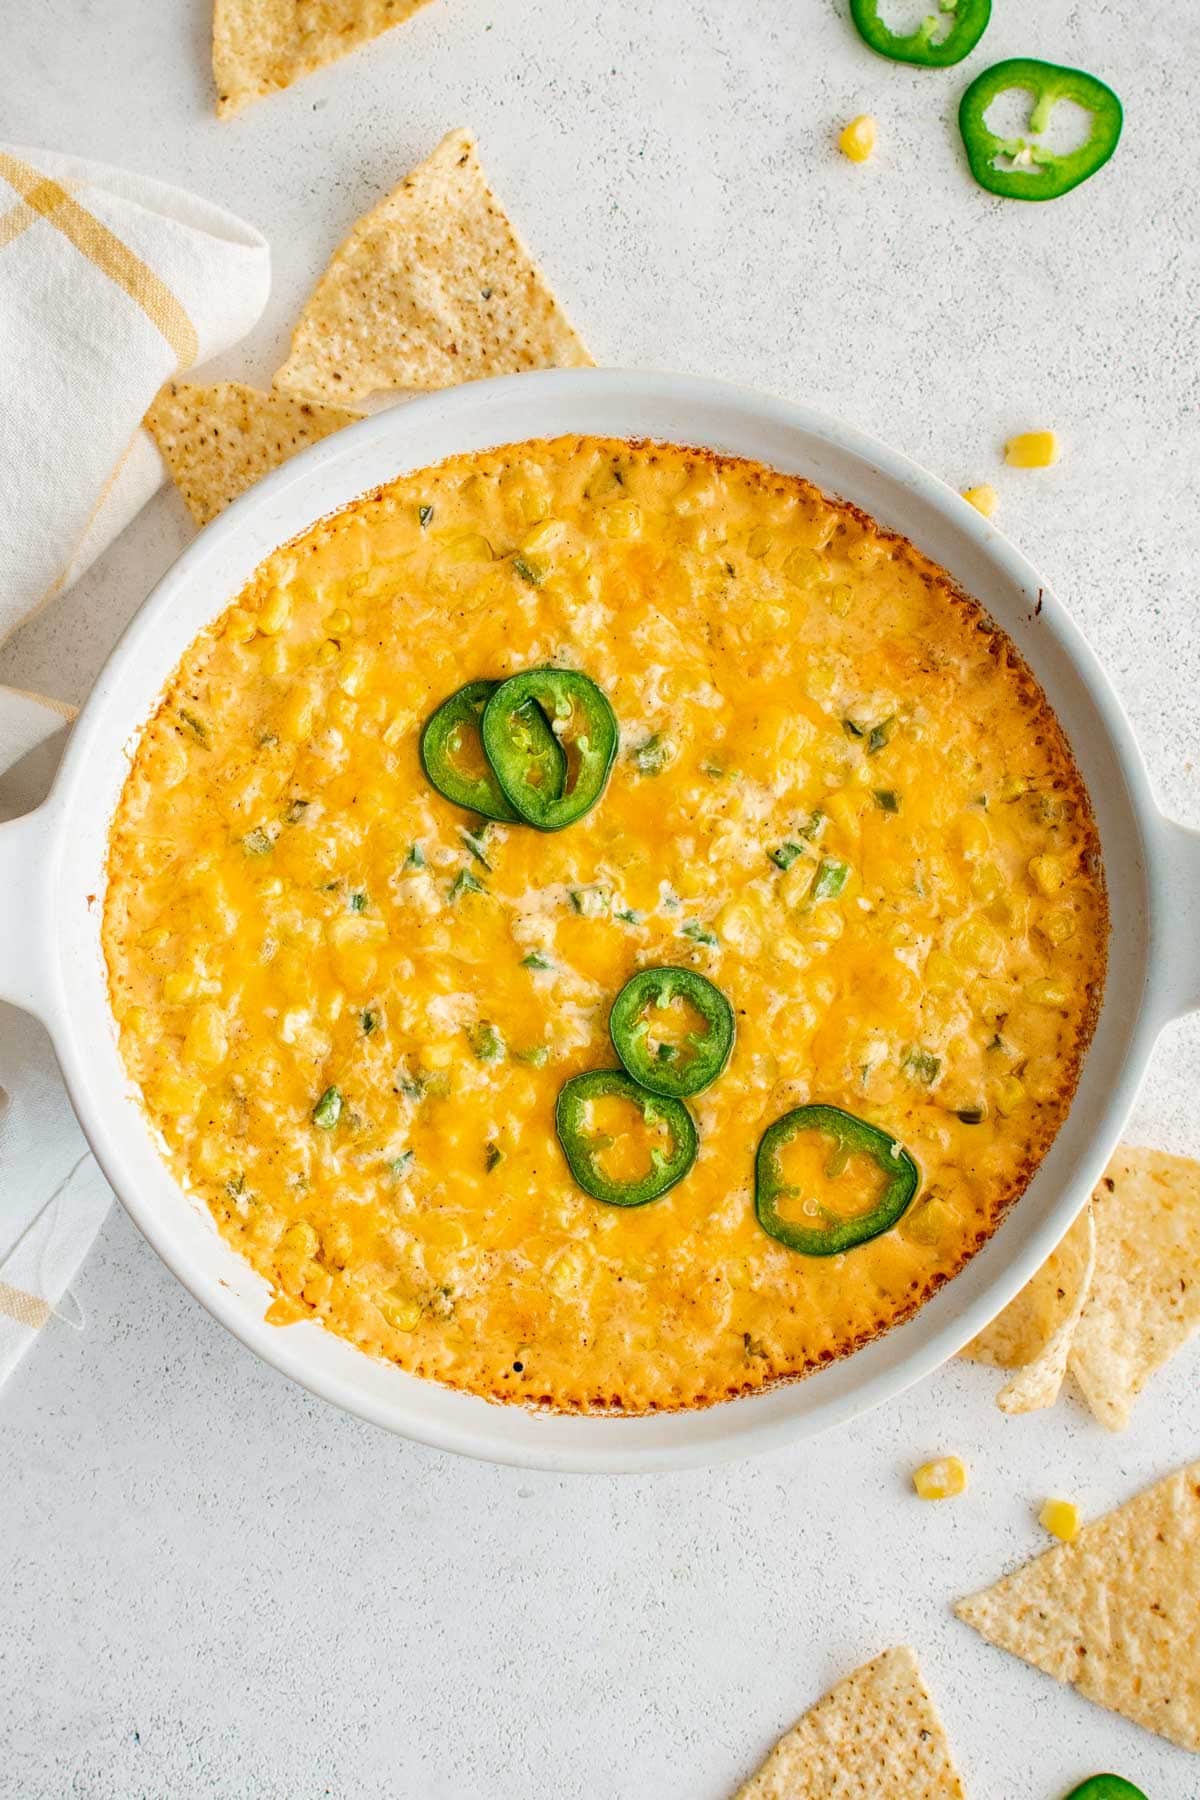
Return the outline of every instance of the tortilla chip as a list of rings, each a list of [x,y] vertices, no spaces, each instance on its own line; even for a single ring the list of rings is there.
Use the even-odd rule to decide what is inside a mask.
[[[324,407],[283,394],[264,393],[239,383],[227,382],[207,386],[173,382],[162,387],[144,421],[155,440],[172,477],[198,524],[206,524],[239,494],[294,455],[362,416],[346,409]]]
[[[1068,1365],[1096,1419],[1113,1431],[1128,1424],[1133,1402],[1150,1376],[1183,1346],[1200,1325],[1200,1162],[1147,1149],[1122,1148],[1111,1162],[1094,1198],[1098,1251],[1092,1291],[1072,1342]]]
[[[433,390],[488,376],[551,366],[590,366],[592,360],[486,183],[470,132],[457,129],[383,201],[360,219],[334,256],[301,315],[287,360],[275,378],[275,385],[319,401],[347,402],[391,388]]]
[[[988,1640],[1077,1689],[1082,1695],[1194,1752],[1200,1749],[1200,1469],[1200,1462],[1172,1475],[1104,1517],[1084,1527],[1075,1542],[1054,1547],[990,1589],[957,1603],[956,1614]]]
[[[286,87],[405,20],[426,4],[428,0],[214,0],[212,57],[219,118],[230,117],[252,100]]]
[[[1058,1399],[1076,1329],[1090,1292],[1096,1255],[1095,1228],[1090,1205],[1041,1269],[991,1324],[966,1346],[961,1355],[1018,1372],[997,1394],[997,1404],[1006,1412],[1017,1414],[1048,1407]]]
[[[922,1680],[914,1653],[905,1646],[884,1652],[837,1685],[780,1740],[757,1773],[739,1790],[735,1800],[844,1800],[963,1800],[963,1789],[945,1732]]]

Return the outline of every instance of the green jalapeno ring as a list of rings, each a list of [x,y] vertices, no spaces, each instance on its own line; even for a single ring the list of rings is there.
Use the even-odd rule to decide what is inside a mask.
[[[980,40],[990,21],[992,0],[938,0],[941,15],[953,14],[953,21],[947,35],[938,42],[932,41],[939,21],[938,11],[931,12],[912,34],[903,35],[893,32],[880,16],[880,0],[850,0],[851,14],[858,33],[871,49],[890,60],[928,67],[949,67],[963,60]]]
[[[422,767],[431,785],[449,801],[484,817],[506,823],[520,823],[520,814],[510,805],[485,758],[485,771],[477,776],[464,775],[454,768],[451,757],[460,744],[463,730],[473,731],[481,738],[481,719],[487,701],[500,683],[492,680],[475,680],[461,687],[440,705],[423,726],[419,748]],[[548,727],[545,736],[553,742]]]
[[[627,1072],[642,1086],[658,1096],[681,1098],[695,1095],[715,1081],[729,1063],[735,1039],[735,1017],[728,999],[711,981],[691,968],[668,965],[645,968],[634,975],[619,992],[610,1011],[609,1028],[614,1047]],[[684,999],[701,1015],[706,1028],[703,1036],[688,1035],[692,1054],[677,1061],[651,1055],[641,1014],[647,1004],[668,1005],[674,998]]]
[[[986,190],[1000,196],[1030,201],[1052,200],[1066,194],[1097,172],[1115,152],[1123,126],[1123,109],[1119,98],[1105,83],[1083,71],[1028,58],[1005,60],[982,72],[968,87],[960,102],[959,125],[973,178]],[[1069,99],[1092,114],[1092,129],[1086,141],[1072,152],[1056,153],[1025,142],[1024,138],[1002,139],[986,124],[985,113],[999,94],[1018,88],[1033,98],[1028,130],[1035,135],[1045,130],[1057,100]],[[996,156],[1018,157],[1025,153],[1036,167],[996,168]]]
[[[769,1126],[759,1143],[755,1166],[755,1209],[759,1223],[768,1234],[793,1251],[812,1256],[832,1256],[861,1245],[891,1229],[903,1215],[917,1192],[921,1175],[911,1155],[887,1132],[832,1105],[812,1104],[792,1110]],[[817,1203],[829,1226],[823,1229],[788,1221],[780,1216],[777,1201],[797,1194],[783,1179],[778,1156],[784,1145],[802,1131],[815,1130],[833,1139],[835,1147],[830,1169],[831,1178],[842,1171],[851,1154],[859,1152],[872,1158],[888,1178],[874,1209],[868,1214],[840,1220]]]
[[[1085,1780],[1066,1796],[1066,1800],[1146,1800],[1144,1792],[1123,1778],[1110,1774],[1097,1774]]]
[[[624,1069],[589,1071],[568,1079],[559,1092],[555,1112],[556,1131],[574,1181],[588,1194],[607,1204],[634,1209],[660,1198],[689,1172],[697,1154],[698,1140],[694,1119],[680,1100],[648,1093]],[[597,1164],[597,1153],[608,1145],[604,1140],[589,1139],[584,1123],[585,1108],[590,1100],[615,1096],[636,1105],[646,1123],[667,1122],[673,1143],[669,1155],[657,1150],[651,1151],[651,1169],[638,1180],[623,1183],[606,1176]]]
[[[481,725],[482,746],[504,797],[524,822],[546,832],[561,830],[582,818],[601,797],[618,749],[619,727],[611,705],[596,683],[580,671],[544,667],[523,671],[501,683],[485,704]],[[538,746],[531,751],[518,720],[531,727],[535,717],[542,720],[564,759],[564,781],[548,780]]]

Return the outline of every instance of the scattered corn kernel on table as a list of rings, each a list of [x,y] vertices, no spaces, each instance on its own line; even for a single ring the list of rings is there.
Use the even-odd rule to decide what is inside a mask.
[[[54,1323],[0,1398],[0,1570],[8,1598],[0,1639],[7,1712],[3,1797],[402,1795],[418,1800],[725,1800],[783,1730],[837,1680],[890,1644],[911,1643],[943,1712],[972,1800],[1057,1800],[1087,1773],[1112,1767],[1159,1800],[1195,1800],[1195,1760],[988,1647],[951,1616],[950,1605],[1051,1542],[1037,1514],[1052,1495],[1097,1515],[1198,1453],[1200,1344],[1156,1376],[1123,1436],[1108,1436],[1075,1401],[1020,1419],[995,1410],[996,1371],[959,1362],[853,1429],[757,1463],[659,1479],[565,1479],[474,1465],[405,1445],[321,1405],[243,1352],[188,1297],[115,1208],[75,1291],[87,1329]],[[671,0],[624,0],[599,12],[582,0],[438,0],[374,45],[222,124],[212,114],[205,9],[50,0],[7,21],[0,94],[7,136],[139,168],[192,187],[259,224],[273,244],[275,292],[259,330],[209,374],[267,384],[314,277],[352,221],[456,123],[473,126],[497,184],[599,362],[687,367],[795,395],[872,430],[963,488],[994,487],[997,523],[1030,554],[1086,629],[1131,713],[1167,811],[1198,823],[1200,470],[1195,293],[1200,204],[1190,157],[1158,155],[1156,124],[1171,106],[1188,116],[1200,25],[1115,4],[1006,9],[962,71],[900,67],[871,55],[836,0],[764,0],[749,12]],[[1049,207],[998,201],[971,184],[952,119],[961,89],[990,60],[1028,53],[1097,71],[1121,92],[1129,122],[1117,157],[1092,183]],[[0,650],[0,681],[78,703],[137,603],[194,531],[176,494],[166,488],[79,585]],[[1163,1039],[1129,1136],[1199,1155],[1200,1026],[1194,1020]],[[953,1453],[969,1467],[967,1492],[922,1504],[910,1479],[917,1466]],[[1052,427],[1062,452],[1048,468],[1005,463],[1006,441]],[[861,114],[876,119],[875,150],[861,163],[838,152],[838,134]]]

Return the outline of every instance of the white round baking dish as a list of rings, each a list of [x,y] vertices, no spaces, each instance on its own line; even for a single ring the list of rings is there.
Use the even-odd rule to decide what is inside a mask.
[[[146,1237],[189,1290],[255,1352],[317,1394],[392,1430],[443,1449],[556,1470],[664,1470],[762,1450],[845,1421],[897,1393],[948,1359],[1014,1295],[1067,1230],[1114,1148],[1159,1031],[1170,1018],[1200,1005],[1200,836],[1160,816],[1126,718],[1087,643],[1020,553],[953,491],[897,453],[804,407],[699,378],[639,372],[569,371],[504,378],[442,392],[366,420],[324,441],[262,482],[204,530],[155,589],[116,648],[76,725],[51,797],[33,814],[0,827],[0,995],[33,1012],[48,1026],[78,1118],[109,1180]],[[1067,733],[1096,808],[1110,893],[1112,934],[1106,997],[1070,1115],[1028,1190],[981,1253],[909,1321],[810,1378],[703,1411],[624,1420],[539,1415],[448,1390],[371,1359],[310,1322],[279,1329],[265,1323],[266,1285],[220,1238],[205,1208],[180,1189],[159,1157],[118,1055],[99,940],[108,826],[137,736],[185,648],[276,546],[378,484],[456,453],[564,432],[656,438],[742,455],[806,477],[910,538],[985,606],[1029,660]]]

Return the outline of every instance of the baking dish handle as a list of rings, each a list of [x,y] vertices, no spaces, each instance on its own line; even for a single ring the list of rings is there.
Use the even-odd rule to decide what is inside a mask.
[[[1200,832],[1163,818],[1157,832],[1153,969],[1157,989],[1153,1006],[1164,1022],[1200,1009]]]
[[[48,803],[33,812],[0,824],[0,998],[50,1023],[52,1010],[55,935],[51,865],[52,811]]]

